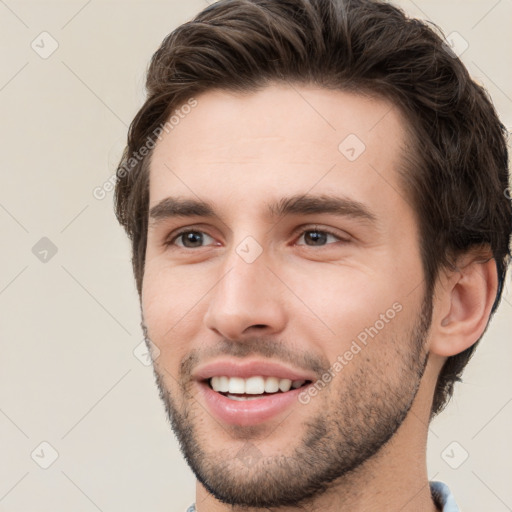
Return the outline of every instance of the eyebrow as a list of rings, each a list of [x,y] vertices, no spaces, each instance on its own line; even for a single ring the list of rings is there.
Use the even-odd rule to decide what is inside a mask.
[[[376,224],[378,217],[366,206],[360,202],[349,198],[325,194],[318,195],[304,194],[299,194],[288,197],[284,197],[272,203],[267,203],[266,216],[270,219],[291,215],[332,214],[357,219],[369,224]],[[220,218],[211,204],[203,200],[189,199],[184,199],[177,197],[167,197],[151,208],[148,214],[152,224],[157,224],[160,220],[178,217],[193,217]]]

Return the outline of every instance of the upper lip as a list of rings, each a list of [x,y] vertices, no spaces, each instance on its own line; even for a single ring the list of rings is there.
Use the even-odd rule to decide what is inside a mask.
[[[310,372],[303,370],[295,369],[281,363],[267,360],[248,360],[244,361],[229,359],[219,360],[199,366],[193,374],[193,378],[197,380],[207,380],[215,376],[221,376],[247,378],[254,376],[271,377],[276,377],[281,379],[300,380],[315,380],[315,376]]]

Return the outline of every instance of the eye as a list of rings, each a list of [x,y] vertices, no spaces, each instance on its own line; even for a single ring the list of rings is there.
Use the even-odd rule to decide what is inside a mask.
[[[214,241],[212,237],[201,231],[197,230],[184,230],[174,236],[164,244],[167,246],[175,245],[179,247],[187,248],[195,248],[203,246],[203,242],[207,242],[209,238],[209,240]],[[182,243],[177,243],[179,241]]]
[[[298,240],[304,239],[304,243],[297,243],[297,245],[322,246],[329,245],[328,240],[334,240],[334,242],[348,242],[347,238],[343,238],[332,232],[328,230],[323,230],[315,228],[311,229],[304,230]]]
[[[215,239],[203,231],[187,229],[173,235],[169,240],[165,242],[165,246],[176,246],[185,249],[192,249],[214,244]],[[348,242],[348,239],[326,229],[319,229],[315,227],[310,229],[302,230],[301,234],[298,239],[296,245],[315,247],[320,247],[332,244],[338,242]]]

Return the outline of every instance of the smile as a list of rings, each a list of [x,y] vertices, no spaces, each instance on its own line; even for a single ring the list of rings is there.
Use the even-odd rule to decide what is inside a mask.
[[[255,394],[245,393],[236,393],[215,391],[211,386],[209,381],[200,381],[199,386],[199,401],[204,403],[206,411],[219,422],[230,425],[249,426],[260,424],[273,419],[277,419],[290,409],[295,405],[299,404],[299,395],[312,381],[305,381],[302,386],[295,388],[291,387],[291,383],[288,391],[263,392]]]
[[[214,391],[222,394],[232,400],[238,400],[238,401],[259,399],[265,396],[277,393],[285,393],[292,389],[296,389],[301,387],[308,381],[304,380],[293,380],[274,377],[253,376],[248,378],[221,376],[215,376],[208,380],[210,386]]]

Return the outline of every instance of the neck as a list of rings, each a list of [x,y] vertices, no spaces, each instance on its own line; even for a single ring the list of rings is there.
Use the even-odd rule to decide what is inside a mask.
[[[389,462],[384,452],[390,450],[395,442],[390,442],[389,446],[373,459],[368,461],[358,469],[334,482],[327,491],[296,507],[279,507],[265,510],[275,512],[294,512],[308,510],[321,510],[325,512],[380,512],[384,510],[395,510],[421,512],[434,512],[438,511],[432,499],[425,464],[425,456],[416,449],[410,451],[408,461],[399,458],[395,464]],[[197,512],[261,512],[260,508],[247,508],[222,504],[206,491],[205,487],[197,483],[196,504]]]

